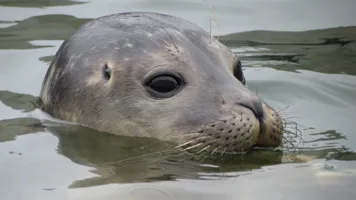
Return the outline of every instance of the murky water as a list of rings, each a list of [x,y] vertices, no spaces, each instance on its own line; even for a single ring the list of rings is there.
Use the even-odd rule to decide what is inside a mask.
[[[99,0],[88,2],[76,2],[68,0],[0,0],[0,200],[31,200],[48,199],[55,200],[172,199],[346,199],[355,199],[356,173],[356,13],[356,1],[350,0],[243,0],[209,1],[214,8],[214,13],[219,25],[213,27],[213,35],[224,35],[219,38],[241,57],[249,87],[272,105],[281,108],[286,108],[285,117],[296,123],[304,141],[300,144],[297,137],[289,140],[298,148],[283,149],[283,154],[279,151],[257,151],[248,155],[214,161],[186,159],[163,153],[170,145],[151,139],[113,136],[81,127],[51,126],[43,124],[34,116],[44,117],[34,109],[32,102],[39,93],[42,80],[52,56],[63,41],[81,24],[93,18],[113,13],[133,10],[161,12],[186,18],[209,31],[209,7],[201,0],[127,0],[123,1]],[[292,153],[297,149],[299,154]]]

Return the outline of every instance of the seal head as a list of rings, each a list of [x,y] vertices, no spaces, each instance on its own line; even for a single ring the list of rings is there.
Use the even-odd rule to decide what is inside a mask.
[[[43,81],[40,97],[42,102],[41,109],[56,118],[85,125],[98,130],[120,135],[132,136],[151,137],[174,142],[186,150],[208,151],[230,153],[249,151],[254,145],[266,147],[276,147],[281,143],[283,130],[281,117],[255,94],[248,90],[239,59],[232,51],[202,29],[184,19],[162,14],[137,12],[139,13],[121,13],[98,18],[83,25],[61,45],[54,58]]]

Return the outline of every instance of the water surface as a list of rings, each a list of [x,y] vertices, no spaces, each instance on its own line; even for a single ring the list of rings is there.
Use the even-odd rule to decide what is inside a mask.
[[[356,173],[356,124],[356,12],[356,2],[351,0],[248,0],[210,1],[219,26],[213,26],[213,32],[241,58],[249,88],[277,108],[288,108],[283,112],[285,117],[296,123],[304,141],[300,143],[300,138],[289,138],[295,147],[284,148],[280,151],[257,151],[245,156],[239,156],[209,160],[188,159],[165,153],[171,145],[152,139],[114,136],[78,126],[56,126],[52,124],[43,124],[38,118],[46,117],[34,109],[33,101],[39,93],[43,77],[53,56],[63,41],[80,25],[93,18],[118,12],[137,11],[153,11],[175,15],[189,20],[209,31],[209,8],[203,1],[183,0],[166,1],[162,0],[135,0],[115,1],[111,0],[81,1],[38,0],[34,1],[14,0],[0,1],[0,193],[3,200],[24,199],[29,200],[46,199],[57,200],[170,199],[319,199],[355,199]]]

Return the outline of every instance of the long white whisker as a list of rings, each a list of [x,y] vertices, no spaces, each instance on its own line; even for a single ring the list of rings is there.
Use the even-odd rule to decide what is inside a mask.
[[[211,145],[208,146],[200,150],[198,153],[200,153],[211,147]]]
[[[189,141],[187,142],[182,144],[175,147],[176,148],[180,148],[193,142],[195,141]]]
[[[227,148],[226,146],[224,150],[221,155],[222,156],[223,156]]]
[[[193,148],[197,147],[203,144],[204,143],[199,143],[195,145],[187,148],[184,150],[189,150]]]
[[[211,11],[209,19],[210,35],[210,42],[212,42],[213,35],[212,28],[212,22],[215,22],[217,24],[218,28],[219,26],[214,13],[214,10],[210,4],[205,0],[202,0],[209,6],[210,10],[210,13]],[[219,37],[219,35],[217,38],[218,41]]]
[[[210,155],[212,155],[217,151],[220,146],[218,146],[218,147],[214,149]]]

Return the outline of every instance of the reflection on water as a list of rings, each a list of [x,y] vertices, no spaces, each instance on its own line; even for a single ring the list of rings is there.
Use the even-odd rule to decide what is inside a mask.
[[[245,66],[266,66],[281,70],[295,71],[297,69],[303,69],[326,73],[339,73],[356,75],[356,68],[354,67],[356,62],[356,27],[342,27],[320,30],[316,30],[301,32],[286,32],[264,31],[255,31],[226,35],[219,37],[221,41],[231,48],[244,46],[248,46],[263,49],[259,52],[249,51],[239,54],[242,59],[251,62]]]
[[[45,124],[38,120],[33,118],[15,118],[17,119],[5,120],[0,121],[0,142],[15,140],[17,136],[37,133],[48,132],[55,135],[58,139],[58,152],[68,158],[75,163],[96,168],[92,172],[99,175],[98,177],[75,181],[71,184],[71,188],[92,186],[112,183],[143,182],[182,179],[180,178],[201,179],[224,179],[230,177],[237,177],[241,175],[239,172],[248,172],[252,170],[260,169],[265,166],[294,162],[304,162],[305,160],[296,154],[291,154],[285,152],[266,150],[256,150],[247,155],[217,157],[213,159],[206,157],[200,160],[183,153],[175,151],[172,144],[160,141],[150,138],[137,138],[120,136],[99,132],[88,128],[75,125]],[[346,138],[333,131],[328,131],[320,133],[315,133],[310,135],[318,135],[320,138],[312,141],[306,141],[306,143],[314,143],[323,140],[333,141],[335,142],[316,148],[297,148],[302,154],[314,159],[324,158],[338,160],[356,160],[356,154],[350,151],[346,148],[339,148],[336,140]],[[225,173],[235,172],[229,175]]]
[[[29,83],[24,77],[30,72],[38,72],[40,64],[48,66],[58,46],[57,42],[66,39],[79,25],[91,19],[62,14],[54,14],[33,16],[20,21],[0,21],[0,55],[1,71],[0,78],[14,77],[13,84],[23,85],[24,95],[10,90],[13,87],[2,84],[0,91],[0,112],[2,117],[0,123],[0,193],[5,195],[5,199],[21,199],[24,195],[30,199],[116,199],[123,196],[127,199],[155,199],[142,190],[136,198],[131,192],[129,196],[122,195],[136,187],[168,188],[176,199],[208,199],[267,198],[265,194],[269,192],[275,199],[302,199],[306,195],[311,199],[319,198],[328,199],[351,199],[355,184],[356,152],[356,141],[354,119],[356,119],[356,27],[344,27],[298,32],[266,31],[252,31],[220,36],[219,39],[228,46],[241,58],[248,83],[249,88],[279,110],[290,123],[288,126],[293,134],[287,135],[283,147],[273,150],[256,150],[247,155],[206,157],[194,156],[179,152],[172,148],[173,144],[148,138],[137,138],[116,136],[75,125],[68,125],[38,120],[43,117],[35,109],[36,96],[30,88],[26,88]],[[0,6],[13,7],[69,7],[82,2],[49,0],[19,1],[0,1]],[[24,54],[33,55],[30,66],[18,66],[17,61]],[[148,1],[136,1],[135,5],[156,7]],[[225,4],[217,9],[221,13],[228,8]],[[105,191],[103,197],[98,195],[101,191]],[[39,84],[42,80],[30,80]],[[160,7],[169,7],[167,2]],[[111,197],[104,196],[110,191]],[[75,191],[74,197],[68,194]],[[114,189],[103,190],[110,186]],[[196,5],[193,1],[188,5]],[[43,76],[46,68],[42,68]]]
[[[26,0],[1,0],[0,2],[0,6],[19,7],[42,7],[59,6],[63,6],[79,4],[86,3],[81,1],[62,0],[30,0],[32,1]]]
[[[43,16],[36,16],[17,22],[16,20],[16,24],[5,28],[0,28],[0,49],[18,49],[41,48],[46,47],[45,45],[39,46],[35,46],[29,43],[30,41],[37,40],[63,40],[67,38],[70,34],[82,24],[86,22],[91,19],[78,19],[74,16],[62,15],[47,15]]]

